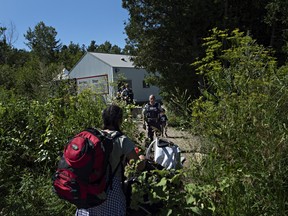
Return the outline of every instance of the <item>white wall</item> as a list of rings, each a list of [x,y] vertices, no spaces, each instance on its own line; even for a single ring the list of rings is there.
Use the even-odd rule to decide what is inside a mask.
[[[162,99],[159,95],[159,91],[158,87],[152,86],[149,88],[143,88],[143,83],[144,77],[148,74],[145,69],[127,68],[117,68],[117,74],[114,68],[107,64],[103,62],[91,54],[87,52],[83,57],[70,72],[69,77],[72,78],[76,78],[77,82],[77,85],[81,83],[83,84],[87,83],[87,86],[91,86],[94,82],[95,84],[95,79],[99,79],[103,80],[103,77],[108,77],[108,83],[110,84],[109,89],[109,95],[106,95],[105,98],[108,99],[116,95],[116,89],[110,83],[117,81],[118,74],[123,74],[127,80],[132,80],[132,89],[134,93],[134,99],[138,102],[148,101],[149,95],[154,94],[157,100]]]
[[[111,76],[111,67],[105,63],[99,60],[90,54],[88,53],[87,52],[84,56],[78,63],[71,71],[69,75],[72,78],[80,78],[93,76],[98,75],[102,75],[107,74]]]
[[[111,82],[112,78],[111,74],[111,67],[105,63],[96,58],[92,55],[90,53],[86,53],[83,57],[78,63],[71,71],[69,75],[71,79],[72,78],[76,78],[77,82],[78,89],[81,91],[85,86],[90,87],[95,87],[98,92],[106,94],[109,93],[111,97],[112,92],[110,88],[106,87],[104,86]],[[98,83],[96,84],[96,83],[98,79]],[[94,85],[99,85],[96,87]]]
[[[148,74],[145,69],[127,68],[119,68],[120,70],[116,74],[114,69],[114,74],[115,80],[117,79],[117,75],[119,74],[124,75],[127,80],[132,80],[132,89],[134,93],[134,99],[135,99],[139,102],[148,101],[150,95],[153,94],[155,95],[157,101],[158,100],[162,98],[159,95],[159,88],[155,86],[151,86],[150,84],[150,88],[143,88],[143,81],[145,77],[145,75],[149,75]]]

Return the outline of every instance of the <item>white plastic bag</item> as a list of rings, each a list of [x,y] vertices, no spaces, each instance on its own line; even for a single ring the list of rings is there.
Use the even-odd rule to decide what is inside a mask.
[[[169,169],[177,169],[182,168],[181,157],[181,151],[178,145],[175,144],[164,139],[162,139],[156,138],[149,146],[146,151],[146,158],[148,159],[152,159],[157,163],[163,166],[164,168]],[[151,154],[154,149],[154,155]]]

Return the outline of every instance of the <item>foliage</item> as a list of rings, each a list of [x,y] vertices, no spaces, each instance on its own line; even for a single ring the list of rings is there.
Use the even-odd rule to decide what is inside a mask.
[[[190,67],[195,58],[202,56],[204,51],[201,45],[203,37],[207,37],[208,31],[212,28],[227,29],[232,30],[237,28],[252,35],[258,42],[266,46],[270,46],[274,48],[279,64],[284,64],[287,58],[287,9],[288,5],[287,1],[279,0],[272,0],[252,1],[248,0],[234,1],[204,0],[178,0],[177,2],[170,0],[151,0],[147,1],[137,0],[123,0],[122,5],[130,14],[129,21],[125,26],[126,35],[128,35],[127,44],[134,47],[135,58],[135,62],[137,66],[145,68],[156,76],[154,80],[155,84],[160,87],[162,98],[166,101],[170,101],[171,94],[175,93],[175,86],[180,89],[181,94],[188,91],[192,99],[198,98],[200,94],[197,87],[202,83],[202,76],[195,72],[195,68]]]
[[[205,82],[202,89],[203,96],[192,103],[194,129],[212,143],[210,157],[199,172],[199,181],[214,182],[218,192],[214,200],[216,204],[216,214],[225,215],[287,215],[287,200],[286,196],[287,190],[287,170],[285,166],[287,162],[287,117],[282,115],[287,106],[288,93],[287,88],[287,65],[278,69],[275,59],[269,55],[270,51],[259,45],[250,37],[236,30],[229,34],[224,31],[213,29],[211,36],[205,39],[206,56],[195,63],[198,72],[204,74]]]
[[[97,45],[96,42],[97,41],[92,40],[89,46],[87,47],[87,51],[90,52],[106,53],[117,54],[121,54],[121,48],[116,45],[112,46],[112,45],[109,41],[105,41],[104,44]]]
[[[168,111],[167,114],[169,121],[169,126],[174,127],[188,127],[191,121],[190,116],[192,111],[190,108],[191,95],[186,91],[185,91],[181,93],[179,89],[175,87],[175,93],[171,94],[170,99],[166,104],[165,100],[164,103]]]
[[[84,92],[77,96],[71,96],[67,95],[60,98],[51,98],[50,100],[43,102],[33,100],[29,101],[15,96],[4,89],[1,93],[0,116],[0,124],[1,128],[0,133],[0,145],[1,147],[0,156],[2,163],[0,171],[1,181],[1,193],[4,198],[0,200],[1,211],[10,215],[16,214],[22,211],[22,214],[27,213],[43,212],[43,215],[51,215],[51,211],[57,213],[66,205],[60,199],[52,198],[54,204],[49,204],[46,199],[52,197],[51,186],[51,172],[55,171],[58,156],[58,152],[63,150],[63,147],[69,138],[84,128],[94,126],[100,128],[102,123],[101,114],[105,105],[99,97],[91,92]],[[17,194],[17,199],[14,195]],[[55,215],[61,215],[60,213]]]
[[[161,95],[165,100],[169,101],[170,96],[175,91],[174,87],[177,86],[182,94],[186,89],[195,98],[198,94],[197,83],[199,79],[198,75],[194,72],[190,66],[191,61],[199,54],[199,49],[197,49],[197,38],[205,29],[203,24],[197,25],[203,17],[198,13],[207,6],[209,7],[209,4],[203,1],[194,2],[190,1],[136,1],[124,0],[122,6],[130,12],[130,21],[126,23],[125,30],[128,37],[127,41],[128,45],[134,46],[136,55],[135,62],[137,66],[145,68],[156,76],[153,83],[161,88]],[[193,9],[197,6],[197,11]]]
[[[287,57],[288,47],[287,48],[288,34],[287,30],[288,20],[287,16],[288,10],[288,2],[284,0],[272,0],[264,7],[267,11],[266,17],[265,15],[264,20],[264,21],[267,25],[271,27],[272,30],[271,35],[271,40],[269,45],[274,47],[276,49],[282,49],[282,52],[285,53],[285,57],[281,59],[283,59],[287,61]],[[279,30],[279,29],[284,29],[280,31]],[[279,58],[281,57],[280,55]]]
[[[85,50],[78,45],[80,44],[75,44],[71,42],[70,43],[69,45],[63,45],[59,53],[58,54],[58,60],[61,65],[68,70],[71,70],[74,66],[84,54],[85,52]]]
[[[61,43],[60,45],[60,40],[56,40],[57,32],[54,28],[50,26],[46,26],[44,22],[42,21],[35,26],[33,30],[29,27],[28,31],[27,32],[24,36],[28,42],[26,44],[31,50],[32,52],[40,58],[43,63],[51,63],[56,60],[55,59],[55,55],[60,49],[62,45]]]
[[[135,172],[135,167],[139,163],[134,163],[130,166],[126,167],[125,176],[129,179],[133,179],[131,187],[132,193],[130,208],[137,210],[142,206],[153,211],[155,215],[211,215],[215,209],[211,198],[216,189],[212,186],[207,185],[205,186],[201,186],[191,182],[191,179],[184,173],[188,170],[171,170],[161,169],[163,170],[156,169],[148,170],[141,173]]]
[[[145,135],[143,132],[139,133],[136,120],[135,119],[133,116],[132,111],[132,110],[137,107],[133,104],[126,104],[126,101],[120,100],[121,101],[116,100],[112,102],[117,105],[119,106],[124,110],[124,114],[123,118],[124,120],[122,124],[122,129],[124,133],[134,141],[136,145],[140,147],[143,142]]]
[[[0,84],[3,88],[3,86],[7,89],[12,89],[14,86],[13,80],[14,80],[16,75],[15,74],[13,68],[5,64],[4,65],[0,65],[0,72],[1,70],[0,77]]]
[[[75,207],[58,198],[53,192],[51,188],[51,175],[38,175],[30,171],[25,171],[21,173],[21,179],[17,185],[11,185],[10,192],[5,199],[7,205],[1,210],[1,215],[17,216],[18,215],[72,215],[76,211]]]

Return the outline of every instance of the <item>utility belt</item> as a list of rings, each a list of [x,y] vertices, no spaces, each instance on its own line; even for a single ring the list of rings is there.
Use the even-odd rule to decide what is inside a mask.
[[[147,123],[158,123],[159,119],[157,118],[147,118]]]

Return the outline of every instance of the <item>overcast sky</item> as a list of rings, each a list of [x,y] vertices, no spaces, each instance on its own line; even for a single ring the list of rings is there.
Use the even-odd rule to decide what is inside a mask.
[[[27,42],[24,37],[29,27],[33,30],[36,25],[42,20],[46,26],[54,27],[58,34],[56,38],[58,40],[64,45],[68,45],[71,41],[75,44],[84,45],[88,46],[92,40],[95,40],[98,45],[108,41],[112,44],[124,48],[126,35],[124,32],[124,22],[128,20],[128,11],[122,8],[122,0],[83,0],[79,1],[75,0],[0,0],[1,9],[0,10],[0,26],[9,28],[13,25],[15,28],[15,39],[18,38],[13,46],[19,49],[29,49],[23,42]]]

